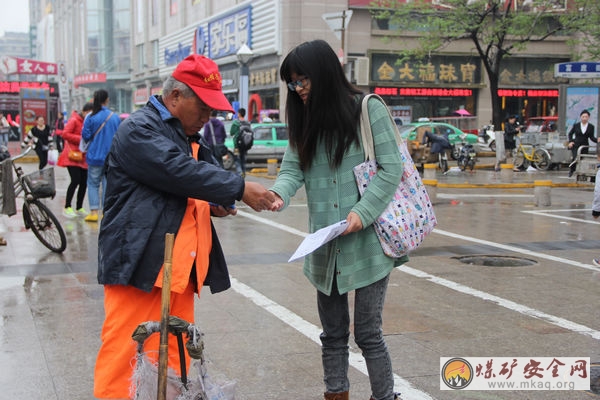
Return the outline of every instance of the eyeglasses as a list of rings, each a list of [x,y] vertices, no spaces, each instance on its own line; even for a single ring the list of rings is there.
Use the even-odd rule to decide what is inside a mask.
[[[296,91],[297,89],[296,90],[297,87],[301,88],[305,87],[306,83],[308,80],[307,76],[294,82],[288,82],[287,85],[290,91]]]

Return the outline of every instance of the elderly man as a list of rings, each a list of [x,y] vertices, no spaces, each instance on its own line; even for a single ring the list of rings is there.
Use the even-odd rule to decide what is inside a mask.
[[[226,263],[215,231],[211,222],[211,216],[235,215],[234,201],[241,200],[257,211],[269,209],[274,199],[272,194],[258,183],[244,182],[243,178],[220,168],[197,133],[209,119],[212,110],[233,111],[222,92],[221,76],[215,63],[202,55],[191,55],[181,62],[163,85],[163,96],[152,96],[145,107],[134,113],[120,125],[107,158],[107,184],[106,203],[99,233],[98,280],[104,287],[105,319],[101,335],[102,343],[96,362],[94,395],[98,398],[130,398],[129,387],[136,347],[130,336],[141,321],[160,321],[162,273],[166,233],[175,233],[172,267],[171,314],[194,323],[194,296],[206,284],[213,293],[226,290],[230,285]],[[169,366],[181,374],[175,340],[170,340]],[[159,338],[154,335],[145,342],[146,350],[157,350]]]

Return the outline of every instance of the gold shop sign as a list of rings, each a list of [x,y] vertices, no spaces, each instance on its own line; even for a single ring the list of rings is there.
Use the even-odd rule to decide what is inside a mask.
[[[471,84],[478,85],[482,83],[481,78],[480,65],[479,61],[474,61],[472,57],[446,56],[434,56],[427,60],[418,61],[414,60],[399,62],[398,56],[394,54],[387,54],[375,53],[371,55],[372,67],[370,72],[372,81],[379,82],[412,83],[441,84]]]
[[[264,86],[272,86],[278,84],[278,70],[275,66],[271,68],[269,68],[251,71],[249,75],[249,87]]]

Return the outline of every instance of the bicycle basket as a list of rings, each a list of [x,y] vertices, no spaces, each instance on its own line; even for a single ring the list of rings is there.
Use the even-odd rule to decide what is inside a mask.
[[[55,185],[54,168],[48,168],[29,174],[25,175],[24,178],[31,191],[33,196],[37,198],[46,198],[50,197],[52,198],[56,195]]]

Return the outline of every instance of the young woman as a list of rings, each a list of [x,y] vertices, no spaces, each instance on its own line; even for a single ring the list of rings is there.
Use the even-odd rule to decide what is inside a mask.
[[[373,131],[375,151],[381,169],[360,198],[352,168],[364,161],[359,128],[361,92],[349,83],[334,51],[325,41],[316,40],[299,45],[288,54],[281,65],[280,74],[289,89],[286,102],[286,116],[289,129],[290,146],[283,159],[279,175],[271,190],[278,196],[271,210],[281,210],[289,204],[291,198],[303,184],[306,188],[309,217],[309,230],[312,232],[341,220],[347,220],[348,226],[345,233],[304,258],[304,273],[317,290],[318,311],[323,330],[321,335],[325,390],[325,400],[348,400],[350,383],[348,379],[350,322],[348,292],[355,290],[354,329],[355,341],[362,351],[368,368],[373,400],[392,400],[398,398],[394,391],[394,380],[390,356],[382,333],[382,311],[390,273],[396,265],[402,264],[408,258],[392,259],[384,254],[372,225],[377,216],[381,214],[392,197],[400,181],[403,166],[395,139],[395,130],[384,104],[376,99],[369,99],[368,109]]]
[[[67,168],[70,178],[70,182],[66,192],[65,207],[63,211],[63,215],[72,218],[79,216],[87,216],[88,212],[83,207],[83,202],[85,197],[87,186],[87,164],[84,159],[80,160],[73,160],[68,157],[71,150],[79,150],[79,145],[84,118],[91,112],[93,105],[89,102],[84,105],[81,113],[74,110],[65,127],[61,134],[60,134],[64,142],[64,149],[61,153],[58,160],[58,165]],[[77,189],[76,208],[72,209],[72,200]]]
[[[29,140],[33,139],[35,144],[35,151],[39,159],[39,170],[43,169],[47,165],[48,159],[49,142],[50,134],[50,130],[49,126],[45,124],[45,120],[43,116],[38,116],[36,119],[36,126],[32,127],[28,135]]]

